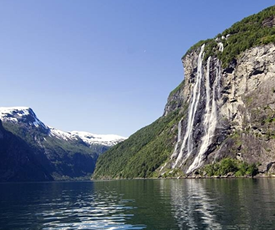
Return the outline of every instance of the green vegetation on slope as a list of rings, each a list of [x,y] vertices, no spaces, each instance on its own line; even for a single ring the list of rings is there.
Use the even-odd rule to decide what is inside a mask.
[[[34,129],[24,127],[24,125],[13,124],[8,122],[2,123],[6,130],[7,130],[18,136],[27,142],[31,146],[35,148],[41,148],[41,145],[38,144],[38,141],[43,144],[44,148],[49,148],[54,151],[59,155],[63,155],[63,151],[70,156],[76,153],[82,153],[80,154],[90,155],[94,157],[93,155],[98,155],[97,152],[101,153],[102,146],[98,145],[91,146],[90,148],[80,139],[78,139],[67,141],[49,136],[47,132],[41,130],[36,128]]]
[[[168,98],[172,97],[174,95],[178,92],[179,92],[183,89],[185,81],[184,83],[184,79],[175,89],[171,91]]]
[[[99,154],[106,150],[106,147],[99,145],[95,145],[90,147],[80,139],[71,140],[65,141],[65,140],[53,137],[48,134],[48,130],[37,128],[33,128],[23,125],[6,122],[2,124],[6,130],[10,132],[24,140],[31,150],[31,153],[35,159],[40,163],[55,180],[65,180],[73,178],[83,178],[87,177],[86,179],[92,174],[95,168],[96,161]]]
[[[182,116],[186,115],[187,108],[187,104],[184,105],[184,100],[179,95],[182,90],[184,84],[183,82],[170,93],[167,104],[170,104],[169,109],[166,110],[166,115],[161,117],[151,124],[139,130],[123,142],[118,144],[99,156],[93,176],[94,179],[126,178],[139,178],[158,177],[156,170],[166,162],[169,158],[176,140],[177,132],[177,125]],[[175,103],[177,106],[170,106]]]
[[[173,146],[174,138],[177,130],[173,128],[180,118],[178,109],[164,117],[161,117],[150,125],[141,129],[131,136],[125,141],[115,146],[99,157],[94,175],[94,179],[101,178],[139,178],[152,177],[155,170],[170,156]]]
[[[33,149],[23,140],[19,137],[8,131],[2,126],[2,122],[0,119],[0,153],[1,157],[0,166],[0,182],[13,181],[50,181],[54,179],[52,177],[43,166],[37,159],[33,153]]]
[[[228,29],[227,29],[221,34],[219,34],[213,39],[204,40],[197,43],[190,48],[183,57],[183,58],[188,54],[193,51],[198,49],[202,44],[206,44],[205,49],[205,60],[210,56],[217,56],[222,62],[224,68],[228,66],[232,60],[236,58],[240,53],[252,47],[253,47],[270,43],[275,43],[275,6],[272,6],[260,12],[260,13],[249,16],[238,22]],[[217,43],[215,39],[219,39],[223,43],[224,47],[224,51],[219,53]],[[222,39],[223,36],[226,39]]]
[[[258,173],[258,169],[256,165],[257,164],[249,164],[245,162],[241,162],[235,159],[229,158],[225,158],[218,162],[211,164],[205,165],[203,168],[199,170],[201,175],[214,176],[224,176],[230,173],[231,173],[236,176],[254,176]]]
[[[155,171],[170,157],[175,141],[177,129],[176,124],[184,113],[187,106],[183,104],[182,96],[179,93],[185,83],[181,83],[169,96],[168,102],[166,106],[167,115],[158,119],[157,121],[133,134],[129,139],[112,148],[104,154],[99,157],[94,175],[95,179],[99,178],[103,179],[114,178],[140,178],[157,176]],[[275,43],[275,5],[259,13],[246,18],[241,21],[236,23],[230,28],[218,35],[214,38],[199,42],[189,49],[183,58],[192,51],[197,51],[202,44],[205,44],[205,53],[204,57],[205,61],[209,56],[217,57],[223,62],[223,67],[227,67],[240,53],[251,47],[271,43]],[[254,166],[235,162],[229,160],[229,163],[227,161],[215,164],[208,167],[214,167],[212,174],[223,174],[229,169],[238,175],[254,174]],[[220,51],[219,42],[223,42],[223,52]],[[234,170],[230,168],[233,163]],[[227,163],[231,166],[227,168]],[[175,171],[175,175],[179,173]]]

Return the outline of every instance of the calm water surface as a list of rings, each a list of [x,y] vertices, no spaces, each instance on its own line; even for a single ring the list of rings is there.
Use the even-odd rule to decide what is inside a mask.
[[[194,180],[136,180],[93,182],[63,182],[41,183],[8,183],[0,184],[0,229],[6,230],[29,229],[57,229],[61,230],[74,229],[146,229],[153,230],[186,229],[275,229],[275,179],[224,179],[220,180],[210,179]]]

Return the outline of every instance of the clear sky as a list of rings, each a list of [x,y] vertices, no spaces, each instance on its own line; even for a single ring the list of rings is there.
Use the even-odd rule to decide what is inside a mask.
[[[161,116],[169,93],[184,79],[181,58],[191,45],[203,39],[211,38],[241,19],[274,4],[274,0],[233,0],[229,1],[213,0],[90,0],[0,0],[0,106],[27,106],[33,108],[39,118],[46,124],[65,131],[79,130],[100,134],[116,134],[124,136],[128,136]]]

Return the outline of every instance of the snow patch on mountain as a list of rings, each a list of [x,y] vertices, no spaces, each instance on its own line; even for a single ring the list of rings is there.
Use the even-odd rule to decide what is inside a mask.
[[[27,107],[0,107],[0,119],[6,122],[25,124],[29,126],[38,128],[41,127],[47,131],[49,136],[53,137],[67,141],[80,139],[89,145],[102,145],[110,147],[120,142],[125,140],[126,138],[121,136],[115,135],[103,135],[93,134],[86,132],[75,131],[69,132],[62,131],[46,125],[37,118],[34,112],[31,108]]]
[[[48,135],[55,137],[59,139],[68,140],[66,141],[76,139],[78,139],[72,135],[68,132],[66,132],[56,129],[52,127],[48,127],[50,128],[50,134]]]
[[[123,141],[128,138],[126,138],[121,136],[111,134],[107,135],[92,134],[87,132],[73,131],[72,130],[71,134],[80,138],[86,143],[91,144],[101,144],[107,146],[112,146],[117,144],[122,141]]]
[[[48,129],[48,127],[42,122],[37,118],[34,112],[31,108],[27,107],[0,107],[0,119],[6,122],[17,123],[26,123],[30,125],[30,126],[41,127],[45,129]]]

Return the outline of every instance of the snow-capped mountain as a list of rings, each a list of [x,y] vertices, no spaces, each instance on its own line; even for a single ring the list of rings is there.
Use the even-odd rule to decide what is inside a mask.
[[[69,180],[74,179],[89,178],[94,171],[98,156],[106,151],[112,146],[126,139],[126,138],[115,135],[98,135],[85,132],[80,132],[76,131],[70,132],[65,132],[46,125],[42,121],[38,119],[36,115],[32,109],[27,107],[0,107],[0,161],[5,160],[1,173],[0,181],[23,181],[54,180]]]
[[[42,122],[37,118],[34,112],[31,108],[27,107],[0,107],[0,119],[5,122],[10,122],[15,124],[18,123],[24,123],[34,127],[40,127],[46,130],[49,128]]]
[[[126,138],[121,136],[115,135],[109,134],[111,135],[104,135],[92,134],[88,132],[76,131],[68,132],[62,131],[46,125],[41,121],[37,117],[33,110],[28,107],[0,107],[0,119],[5,122],[10,122],[16,124],[24,124],[33,127],[39,128],[43,130],[50,136],[51,136],[68,141],[69,140],[76,140],[79,138],[84,142],[89,145],[102,145],[110,147],[115,145],[125,140]]]
[[[111,135],[105,135],[93,134],[86,132],[73,131],[69,133],[73,136],[75,136],[81,138],[85,143],[92,144],[101,144],[107,146],[113,146],[125,140],[126,138],[121,136],[115,135],[109,134]]]

